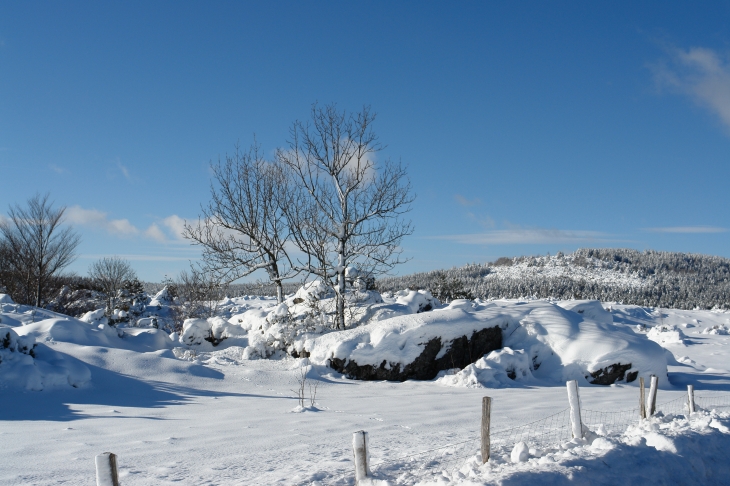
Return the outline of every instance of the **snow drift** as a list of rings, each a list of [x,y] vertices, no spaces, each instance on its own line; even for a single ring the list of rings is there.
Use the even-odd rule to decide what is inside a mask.
[[[485,353],[472,355],[471,363],[476,363],[457,373],[463,377],[450,380],[454,383],[504,384],[520,380],[530,383],[536,379],[557,383],[572,379],[599,384],[634,381],[639,375],[647,379],[653,373],[666,383],[667,363],[663,347],[613,323],[611,315],[597,302],[584,301],[555,303],[545,301],[519,302],[511,301],[477,302],[472,306],[458,300],[451,306],[429,312],[395,317],[349,330],[306,339],[297,343],[298,350],[308,354],[313,363],[332,366],[346,371],[365,366],[385,370],[403,370],[418,359],[435,341],[440,345],[435,360],[444,357],[460,338],[470,340],[478,333],[491,328],[500,335],[501,344]]]
[[[37,344],[33,336],[18,335],[11,327],[0,327],[0,381],[5,385],[39,391],[47,387],[66,386],[80,387],[88,383],[90,379],[90,371],[84,364],[75,359],[53,350],[42,344]]]

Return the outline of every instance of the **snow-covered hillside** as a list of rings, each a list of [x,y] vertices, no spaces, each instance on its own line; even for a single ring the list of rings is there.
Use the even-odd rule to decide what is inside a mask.
[[[642,252],[629,249],[579,249],[573,253],[556,255],[501,258],[492,263],[467,265],[462,267],[397,277],[382,278],[377,284],[381,291],[409,288],[430,289],[438,298],[453,298],[451,294],[482,298],[519,298],[523,297],[569,299],[591,299],[639,305],[689,309],[730,308],[730,259],[714,256],[649,250]]]
[[[719,484],[730,474],[725,456],[730,443],[730,335],[730,312],[667,310],[592,301],[548,300],[456,301],[444,306],[425,292],[402,292],[387,296],[363,292],[351,306],[353,329],[330,332],[322,313],[306,300],[322,290],[310,285],[279,306],[272,299],[244,297],[220,301],[216,318],[187,321],[180,335],[149,327],[110,327],[91,313],[83,320],[0,302],[0,331],[11,337],[0,353],[0,484],[94,484],[94,455],[109,450],[118,455],[122,485],[192,484],[353,484],[352,432],[368,430],[374,484],[564,484],[570,481],[625,485],[647,477],[658,483]],[[432,380],[362,381],[349,379],[332,368],[333,359],[392,368],[420,358],[430,342],[439,339],[434,359],[450,355],[458,344],[474,350],[472,337],[482,330],[500,328],[501,345],[460,370],[450,366]],[[565,379],[580,379],[586,439],[571,439],[566,410]],[[638,379],[634,377],[660,376],[658,416],[638,423]],[[481,397],[492,396],[493,456],[482,466],[479,451]],[[694,384],[700,411],[690,416],[685,410],[687,384]],[[617,372],[612,386],[594,385],[592,372]]]

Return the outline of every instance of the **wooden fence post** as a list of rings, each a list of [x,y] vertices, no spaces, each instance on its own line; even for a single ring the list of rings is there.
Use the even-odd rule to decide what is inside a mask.
[[[647,415],[646,414],[646,404],[645,387],[644,378],[640,376],[639,380],[640,392],[640,398],[639,411],[641,419],[646,419]]]
[[[355,469],[355,485],[359,484],[360,480],[364,479],[370,476],[369,464],[368,433],[362,430],[353,433],[353,446]]]
[[[656,411],[656,402],[658,383],[658,377],[655,375],[651,375],[650,390],[649,395],[649,399],[647,407],[648,409],[648,415],[649,417],[653,416]]]
[[[105,452],[96,456],[95,455],[96,477],[96,482],[97,486],[119,486],[118,475],[117,470],[116,455],[110,452]]]
[[[490,424],[491,402],[491,397],[483,397],[482,404],[481,433],[481,455],[483,464],[489,460],[490,454]]]
[[[567,381],[566,384],[570,407],[570,417],[572,434],[574,438],[582,438],[583,436],[581,415],[578,385],[577,380]]]
[[[688,405],[689,411],[690,413],[694,413],[696,411],[695,407],[694,394],[694,386],[690,384],[687,388],[688,388]]]

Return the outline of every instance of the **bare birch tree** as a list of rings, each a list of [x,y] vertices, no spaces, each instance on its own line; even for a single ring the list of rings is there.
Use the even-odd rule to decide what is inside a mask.
[[[403,237],[412,233],[411,223],[402,219],[414,198],[410,192],[410,186],[405,169],[399,164],[387,160],[377,165],[374,154],[382,149],[371,126],[376,117],[367,106],[359,113],[340,112],[335,105],[320,106],[312,106],[311,119],[308,123],[296,122],[291,128],[288,150],[277,150],[277,160],[289,169],[294,184],[300,187],[307,200],[299,196],[296,205],[286,207],[290,229],[297,244],[307,255],[306,261],[299,261],[299,268],[321,277],[332,284],[336,295],[336,328],[345,328],[345,269],[351,265],[357,266],[362,273],[373,275],[385,272],[402,262],[400,244]]]
[[[65,206],[54,210],[53,203],[49,201],[49,194],[42,196],[38,194],[27,201],[27,207],[16,205],[9,207],[8,220],[0,221],[0,234],[4,241],[5,251],[8,255],[7,262],[16,278],[23,288],[23,294],[19,300],[29,303],[33,303],[40,308],[46,286],[52,278],[76,259],[75,251],[80,242],[80,238],[71,227],[62,228]]]
[[[184,236],[202,247],[205,271],[217,273],[222,282],[229,283],[260,270],[265,270],[270,281],[276,285],[278,302],[283,302],[282,281],[295,276],[298,272],[293,270],[286,246],[291,238],[283,208],[293,203],[289,184],[283,170],[275,164],[264,159],[260,153],[258,145],[254,144],[247,152],[241,152],[237,146],[234,155],[211,165],[215,179],[211,186],[211,200],[207,207],[201,207],[202,214],[196,225],[185,224]]]

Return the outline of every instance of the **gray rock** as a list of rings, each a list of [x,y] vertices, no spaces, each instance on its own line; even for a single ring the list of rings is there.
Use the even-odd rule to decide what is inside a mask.
[[[384,360],[379,366],[369,365],[359,365],[353,360],[333,358],[329,362],[329,366],[352,379],[371,380],[404,381],[408,379],[427,380],[435,379],[439,371],[456,368],[462,368],[475,362],[486,354],[502,347],[502,331],[499,325],[474,332],[470,338],[465,335],[450,342],[442,343],[440,338],[433,338],[426,343],[423,351],[414,361],[403,366],[399,363],[390,363],[390,367]],[[441,358],[436,358],[445,345],[448,349]]]

